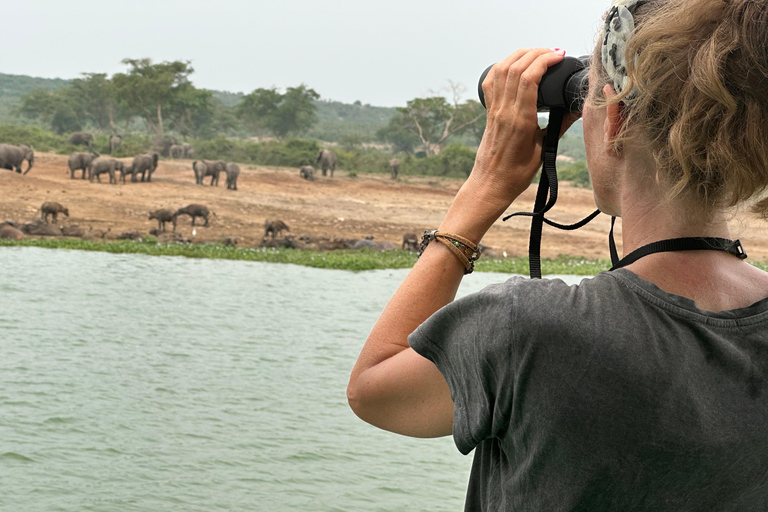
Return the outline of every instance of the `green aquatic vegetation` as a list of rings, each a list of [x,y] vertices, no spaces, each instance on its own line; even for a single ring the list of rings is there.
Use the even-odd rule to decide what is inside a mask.
[[[380,269],[411,268],[416,261],[416,254],[407,251],[345,250],[322,252],[277,248],[241,248],[215,244],[158,243],[153,236],[138,240],[112,241],[89,241],[77,239],[58,239],[54,238],[13,240],[0,239],[0,247],[33,247],[161,256],[178,256],[192,258],[222,259],[295,264],[309,267],[357,271]],[[559,256],[553,259],[542,259],[542,270],[544,275],[594,275],[611,267],[608,259],[589,259],[581,257]],[[482,258],[476,263],[475,270],[479,272],[492,272],[528,275],[529,271],[528,258]],[[752,262],[754,266],[768,271],[768,262]]]

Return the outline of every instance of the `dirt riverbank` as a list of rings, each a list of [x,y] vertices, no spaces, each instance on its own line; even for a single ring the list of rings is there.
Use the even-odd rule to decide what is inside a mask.
[[[147,232],[158,224],[147,219],[148,211],[160,208],[176,209],[191,203],[203,204],[216,214],[208,228],[192,227],[187,217],[181,217],[177,229],[183,236],[199,242],[216,242],[228,237],[237,237],[239,247],[258,245],[264,236],[264,220],[282,220],[289,226],[291,235],[350,239],[370,236],[400,246],[404,232],[420,233],[437,226],[462,182],[458,180],[406,176],[395,182],[383,175],[361,175],[353,178],[343,171],[336,171],[334,178],[318,176],[313,182],[300,179],[298,169],[255,166],[243,166],[236,191],[227,190],[223,176],[219,187],[196,185],[190,160],[161,161],[151,183],[108,184],[104,174],[101,184],[79,179],[70,179],[66,156],[38,152],[33,170],[25,176],[6,171],[0,171],[0,221],[30,222],[40,217],[38,209],[44,201],[56,201],[67,207],[71,215],[59,223],[76,224],[85,230],[108,231],[108,239],[127,231]],[[607,236],[611,220],[606,216],[601,216],[579,231],[563,232],[545,226],[542,253],[545,258],[562,255],[608,258]],[[497,221],[486,236],[483,244],[512,256],[527,255],[529,219],[524,217],[505,222]],[[549,217],[561,223],[575,223],[595,209],[591,191],[572,187],[563,182],[557,204]],[[768,231],[764,222],[743,213],[732,221],[732,235],[741,239],[752,260],[768,261]],[[514,210],[530,211],[535,195],[534,185],[513,206]],[[620,226],[616,237],[620,242]]]

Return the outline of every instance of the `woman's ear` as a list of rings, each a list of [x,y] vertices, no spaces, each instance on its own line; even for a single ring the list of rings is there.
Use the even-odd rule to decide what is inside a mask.
[[[623,103],[612,101],[617,94],[614,88],[611,84],[606,84],[602,91],[607,103],[606,111],[606,115],[604,127],[604,140],[606,147],[614,151],[620,150],[620,143],[616,142],[625,121],[623,114]]]

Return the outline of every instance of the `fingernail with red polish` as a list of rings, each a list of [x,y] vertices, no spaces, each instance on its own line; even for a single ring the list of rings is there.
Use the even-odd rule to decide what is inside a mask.
[[[555,49],[554,52],[555,53],[559,55],[564,56],[566,52],[564,51],[566,50],[559,49]]]

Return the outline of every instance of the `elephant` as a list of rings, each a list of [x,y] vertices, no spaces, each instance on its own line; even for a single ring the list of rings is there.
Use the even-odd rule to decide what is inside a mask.
[[[333,177],[333,173],[335,169],[337,162],[337,157],[335,153],[327,149],[323,149],[319,151],[315,164],[320,164],[321,166],[323,176],[326,176],[327,170],[331,169],[330,170],[330,177]]]
[[[173,232],[176,228],[177,213],[172,210],[168,209],[159,209],[149,212],[149,220],[156,219],[158,220],[158,233],[166,231],[165,226],[166,223],[169,222],[173,223]]]
[[[197,160],[193,162],[193,169],[195,173],[196,183],[199,185],[203,185],[203,179],[207,176],[212,176],[210,186],[214,185],[218,186],[219,176],[221,172],[226,172],[226,164],[222,161],[212,161],[210,162],[202,160]]]
[[[396,158],[392,158],[389,163],[391,172],[391,177],[393,180],[397,179],[399,171],[400,161]]]
[[[240,168],[238,164],[234,163],[227,163],[225,167],[225,171],[227,175],[226,182],[228,190],[237,190],[237,180],[240,173]]]
[[[129,165],[127,166],[122,162],[120,162],[120,181],[125,184],[126,180],[126,175],[133,175],[133,165]]]
[[[85,179],[86,175],[86,170],[88,170],[92,162],[100,156],[97,152],[91,152],[89,153],[72,153],[69,157],[68,162],[68,166],[70,170],[70,178],[75,180],[75,170],[82,170],[82,174],[81,179]]]
[[[178,145],[178,141],[175,137],[171,136],[164,136],[166,137],[159,138],[154,141],[154,147],[155,151],[160,153],[162,156],[167,157],[171,154],[169,152],[171,146]]]
[[[202,205],[196,204],[191,204],[187,206],[179,209],[175,213],[175,218],[182,214],[189,215],[192,219],[192,226],[195,226],[195,217],[201,217],[205,219],[204,227],[208,227],[209,223],[209,216],[212,212],[206,207]]]
[[[136,156],[133,160],[132,165],[132,175],[131,182],[137,182],[137,174],[142,173],[141,181],[144,182],[146,173],[146,181],[151,182],[152,173],[156,170],[159,156],[158,153],[146,154]]]
[[[274,240],[276,236],[282,235],[282,231],[290,231],[289,227],[281,220],[269,221],[271,220],[266,220],[264,225],[265,227],[265,232],[264,237],[266,238],[270,232],[273,240]]]
[[[41,215],[41,219],[46,223],[48,223],[48,215],[52,216],[53,225],[57,223],[57,217],[59,213],[63,213],[67,217],[69,216],[69,212],[67,208],[56,202],[45,202],[40,206]]]
[[[184,155],[184,150],[182,146],[177,144],[176,144],[169,146],[169,156],[174,159],[178,159],[183,157]]]
[[[17,146],[6,144],[0,144],[0,168],[11,170],[14,170],[18,173],[22,173],[22,162],[27,159],[28,167],[23,173],[25,175],[30,171],[34,163],[34,148],[24,145]]]
[[[93,136],[91,133],[83,132],[75,132],[71,134],[69,139],[69,143],[73,145],[78,145],[87,146],[88,148],[92,147],[93,143]]]
[[[117,180],[114,172],[123,168],[123,163],[118,160],[111,158],[98,158],[91,162],[89,169],[89,179],[92,183],[95,176],[100,184],[100,174],[106,173],[109,174],[109,184],[117,184]]]
[[[404,250],[414,251],[418,251],[418,236],[414,233],[407,233],[403,235],[402,246],[400,247]]]
[[[313,181],[314,179],[314,168],[311,166],[307,165],[300,167],[300,174],[301,178],[303,178],[309,181]]]
[[[194,157],[194,148],[188,143],[183,143],[182,146],[183,154],[183,158],[188,159],[190,159]]]
[[[110,136],[109,141],[109,154],[113,154],[121,147],[122,143],[122,136],[114,134]]]

